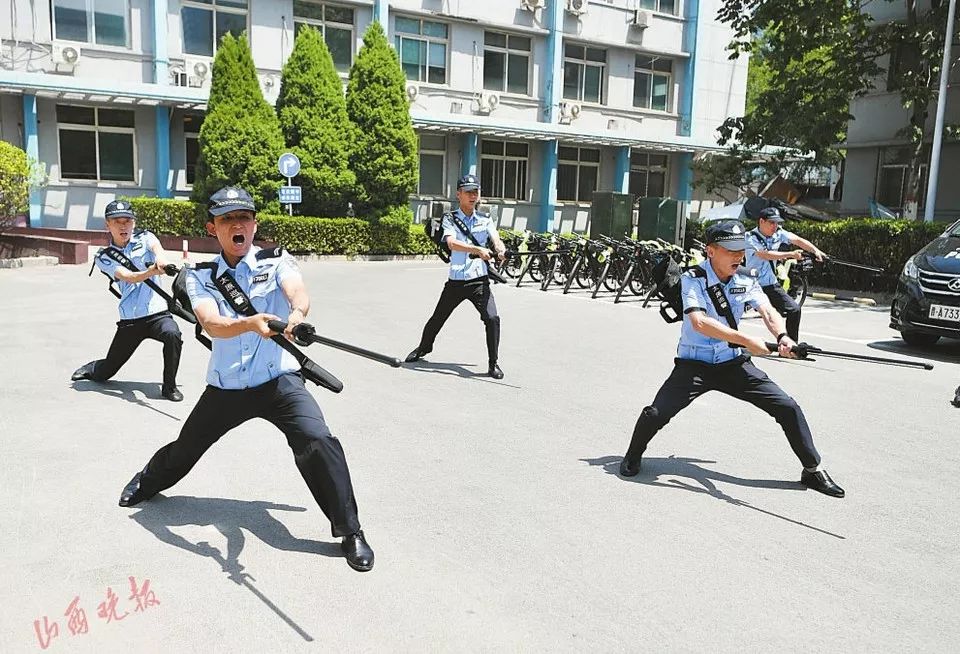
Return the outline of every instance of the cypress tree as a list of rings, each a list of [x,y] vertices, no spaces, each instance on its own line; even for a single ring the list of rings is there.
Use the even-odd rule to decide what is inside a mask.
[[[278,210],[277,194],[281,181],[275,164],[283,149],[283,138],[274,109],[263,98],[246,36],[235,37],[228,33],[221,40],[212,68],[211,88],[207,112],[199,136],[200,151],[192,197],[193,201],[204,202],[216,190],[227,185],[241,186],[251,193],[259,209]]]
[[[347,113],[354,126],[353,146],[350,159],[352,169],[356,175],[358,190],[358,209],[363,213],[378,215],[395,206],[406,206],[409,202],[409,195],[416,190],[419,175],[418,140],[412,124],[405,92],[406,80],[396,52],[390,47],[382,27],[375,21],[367,29],[362,47],[351,70],[346,97]]]
[[[286,144],[301,160],[301,170],[298,180],[302,187],[303,202],[300,208],[305,216],[345,216],[348,204],[353,198],[356,179],[349,167],[349,141],[351,132],[341,80],[337,74],[331,55],[320,33],[312,27],[304,26],[297,36],[293,50],[283,70],[276,110]]]

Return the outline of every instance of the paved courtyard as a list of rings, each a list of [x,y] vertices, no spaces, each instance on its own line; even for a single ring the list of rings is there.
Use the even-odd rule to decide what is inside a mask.
[[[806,491],[798,483],[800,469],[775,421],[718,393],[705,395],[668,425],[651,444],[641,475],[628,481],[615,474],[637,416],[671,369],[678,329],[632,299],[624,304],[526,288],[496,287],[503,327],[501,382],[488,379],[481,324],[468,303],[454,313],[427,362],[396,369],[316,345],[309,352],[346,384],[339,396],[311,387],[348,456],[365,533],[376,552],[376,568],[366,575],[349,570],[323,516],[304,486],[281,434],[262,420],[248,423],[219,441],[180,484],[132,510],[116,506],[121,488],[157,448],[174,438],[203,389],[207,353],[181,322],[185,343],[179,378],[186,401],[175,405],[160,398],[161,345],[148,341],[110,383],[69,382],[73,369],[104,354],[115,329],[116,305],[102,277],[78,265],[0,271],[0,437],[3,445],[0,576],[3,580],[0,637],[3,652],[37,652],[49,637],[49,652],[606,651],[949,651],[960,641],[958,470],[960,411],[948,405],[960,380],[960,343],[947,343],[911,354],[887,325],[886,309],[809,301],[802,328],[805,339],[824,348],[932,361],[930,372],[834,360],[758,363],[804,407],[828,471],[848,492],[842,501]],[[302,264],[313,301],[310,319],[322,334],[402,357],[416,344],[446,277],[439,261],[373,262],[319,261]]]

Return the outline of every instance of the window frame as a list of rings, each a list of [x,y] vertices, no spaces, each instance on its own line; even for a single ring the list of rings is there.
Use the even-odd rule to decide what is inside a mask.
[[[484,197],[496,200],[518,202],[527,202],[529,196],[530,146],[529,142],[503,139],[482,139],[478,146],[481,187]],[[496,172],[492,184],[483,184],[483,164],[485,160],[502,163],[501,180],[501,188],[496,190]],[[504,193],[506,186],[506,174],[507,162],[516,162],[515,189],[524,191],[520,197],[506,197]],[[483,143],[497,143],[503,145],[503,154],[497,154],[483,153]],[[526,156],[506,154],[507,145],[522,145],[526,150]],[[523,170],[521,179],[521,163]]]
[[[58,180],[63,181],[96,184],[106,183],[127,186],[139,186],[138,174],[139,170],[137,137],[136,130],[136,112],[132,109],[115,109],[111,107],[103,107],[62,103],[58,102],[56,106],[66,106],[88,108],[94,109],[94,125],[78,123],[61,122],[57,118],[57,150]],[[96,166],[96,179],[89,179],[65,176],[63,170],[60,133],[64,130],[78,132],[78,131],[91,132],[95,133],[94,146],[94,158]],[[103,179],[101,175],[100,146],[99,133],[118,133],[131,135],[132,161],[133,180],[121,180]],[[122,111],[128,111],[134,116],[134,127],[99,126],[99,112],[101,108]]]
[[[197,140],[198,157],[199,159],[199,138],[205,114],[199,113],[188,112],[181,117],[185,119],[189,115],[195,115],[199,117],[199,128],[195,130],[187,130],[185,126],[183,130],[184,144],[184,187],[188,189],[193,189],[193,184],[188,177],[188,169],[189,163],[187,159],[187,140],[192,139]],[[197,165],[194,162],[194,167]]]
[[[670,57],[652,54],[636,53],[634,64],[634,89],[632,103],[634,108],[670,114],[674,112],[675,101],[674,94],[674,74],[675,60]],[[667,77],[667,90],[666,105],[664,109],[653,108],[653,90],[656,76]],[[637,90],[638,78],[641,74],[649,77],[648,88],[649,107],[637,104]],[[659,60],[664,60],[670,63],[670,72],[655,70],[654,64]],[[650,68],[644,68],[637,64],[640,57],[650,58]]]
[[[95,7],[97,0],[84,0],[87,23],[87,38],[82,41],[71,39],[57,34],[57,25],[55,9],[57,0],[50,0],[49,5],[52,41],[62,41],[72,43],[85,44],[90,47],[120,50],[132,50],[131,19],[131,0],[122,0],[124,4],[124,45],[105,44],[97,43],[96,38]]]
[[[877,202],[891,209],[903,210],[905,187],[907,182],[909,162],[901,163],[885,163],[884,159],[892,149],[910,149],[911,145],[902,145],[900,146],[888,146],[880,148],[878,155],[877,172],[875,178],[874,197]],[[894,205],[890,203],[881,201],[880,193],[881,185],[881,178],[885,170],[893,169],[900,169],[901,178],[898,205]],[[930,146],[924,145],[923,155],[918,166],[920,178],[920,192],[917,201],[918,208],[924,208],[926,201],[927,184],[929,172],[930,158]]]
[[[566,203],[577,204],[592,204],[592,198],[584,200],[580,198],[580,182],[581,168],[586,167],[596,168],[596,178],[597,182],[594,191],[598,190],[600,185],[600,172],[603,156],[603,152],[601,148],[589,147],[583,147],[576,145],[558,145],[558,159],[557,168],[558,172],[557,193],[557,201]],[[559,168],[562,166],[576,166],[576,174],[574,187],[576,191],[576,196],[573,200],[568,198],[564,199],[560,197],[559,178]],[[566,159],[561,156],[559,151],[566,148],[575,148],[577,151],[577,160]],[[598,161],[582,161],[582,153],[585,150],[593,151],[598,153]]]
[[[449,144],[446,134],[438,134],[428,133],[427,136],[440,136],[443,140],[443,149],[425,148],[422,145],[422,135],[418,133],[418,165],[420,162],[420,158],[425,154],[434,156],[441,155],[441,175],[440,192],[435,194],[424,192],[421,188],[422,170],[422,166],[419,166],[417,185],[417,196],[434,198],[447,196],[445,192],[447,180],[447,149]]]
[[[609,49],[580,43],[564,43],[563,64],[564,75],[562,82],[561,95],[562,99],[592,105],[606,105],[608,86],[607,81]],[[585,100],[586,67],[600,68],[598,101]],[[568,64],[574,64],[580,67],[580,82],[577,97],[570,98],[565,95],[566,87],[566,69]],[[588,59],[586,54],[587,49],[599,50],[604,53],[604,61],[600,62]],[[573,57],[567,55],[566,49],[570,46],[584,48],[584,54],[582,58]]]
[[[344,30],[349,29],[350,35],[350,60],[347,71],[336,70],[339,75],[347,75],[354,62],[356,54],[356,7],[319,0],[300,0],[301,2],[322,7],[323,19],[296,16],[295,4],[293,9],[294,35],[296,35],[297,24],[306,24],[318,29],[326,44],[326,28],[328,24],[334,28]],[[354,23],[349,24],[328,20],[326,16],[326,10],[330,6],[340,9],[348,9],[353,12]]]
[[[208,57],[212,59],[216,55],[219,45],[216,35],[217,29],[217,12],[235,15],[243,15],[245,19],[245,27],[243,32],[247,35],[248,42],[251,48],[253,46],[251,37],[250,24],[250,6],[253,0],[246,0],[247,6],[242,9],[234,7],[220,5],[221,0],[211,0],[204,2],[197,0],[179,0],[179,10],[178,16],[180,24],[181,47],[182,55],[189,57]],[[212,45],[212,53],[208,54],[187,52],[184,32],[183,9],[188,8],[210,11],[213,15],[211,23],[212,29],[211,35]]]
[[[426,43],[426,63],[421,69],[425,77],[424,79],[411,79],[406,76],[406,72],[404,69],[404,75],[408,83],[424,84],[440,86],[450,86],[450,40],[451,27],[450,23],[426,18],[419,16],[413,16],[400,14],[394,16],[394,41],[393,46],[400,60],[401,69],[403,69],[402,50],[402,43],[404,39]],[[430,44],[439,44],[444,46],[444,61],[443,68],[445,80],[441,83],[429,81],[429,67]],[[444,38],[423,34],[423,25],[426,22],[445,26],[447,36]],[[419,32],[415,34],[396,30],[396,19],[410,20],[419,22]]]
[[[628,182],[628,189],[632,187],[632,183],[634,173],[641,173],[645,176],[644,195],[635,194],[637,199],[648,197],[661,197],[648,195],[649,187],[649,177],[651,173],[663,173],[663,187],[664,193],[668,193],[670,180],[671,158],[669,153],[650,151],[638,151],[630,153],[630,160]],[[650,163],[650,156],[662,156],[666,158],[664,165],[654,165]],[[641,157],[645,157],[645,163],[634,163],[634,157]]]
[[[672,11],[664,11],[661,7],[661,3],[665,0],[650,0],[655,4],[655,8],[648,7],[644,6],[644,0],[639,0],[637,3],[637,8],[647,11],[651,11],[669,16],[679,17],[681,6],[681,0],[668,0],[673,2],[674,8]]]
[[[505,94],[521,95],[527,97],[532,97],[531,89],[532,71],[534,56],[534,39],[530,36],[485,29],[483,46],[484,66],[481,77],[485,78],[486,71],[485,57],[487,50],[504,54],[504,69],[502,79],[502,89],[490,89],[486,87],[485,79],[482,79],[481,83],[484,90]],[[522,93],[508,90],[510,67],[510,54],[525,56],[527,61],[525,73],[526,81],[526,90]],[[511,49],[510,44],[510,37],[527,38],[530,42],[530,48],[526,50]],[[487,45],[486,40],[487,33],[505,36],[506,46]]]

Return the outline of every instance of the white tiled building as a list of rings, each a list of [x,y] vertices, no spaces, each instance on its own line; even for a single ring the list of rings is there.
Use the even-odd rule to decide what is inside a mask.
[[[279,72],[291,50],[297,26],[306,22],[322,28],[339,70],[345,76],[372,19],[385,25],[407,75],[411,115],[421,140],[421,180],[411,204],[422,218],[433,201],[452,197],[456,179],[465,172],[480,174],[484,194],[499,212],[501,225],[555,230],[586,229],[592,190],[607,190],[690,199],[690,159],[697,152],[715,148],[715,129],[727,116],[743,114],[747,60],[729,61],[725,49],[731,30],[714,20],[721,0],[492,0],[481,4],[449,0],[338,0],[332,3],[305,0],[0,0],[0,138],[21,146],[48,167],[49,183],[31,202],[31,225],[49,227],[98,228],[103,206],[117,195],[188,196],[197,154],[197,135],[208,91],[210,63],[219,35],[247,30],[265,97],[274,102],[279,88]]]

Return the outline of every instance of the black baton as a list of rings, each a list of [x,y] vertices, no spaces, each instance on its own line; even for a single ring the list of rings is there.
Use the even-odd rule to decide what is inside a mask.
[[[302,345],[308,345],[314,343],[325,345],[380,362],[396,368],[402,367],[400,359],[325,337],[316,334],[315,327],[308,323],[300,323],[294,327],[293,334],[296,341]],[[275,332],[282,333],[287,329],[288,323],[277,320],[268,321],[268,327]]]

